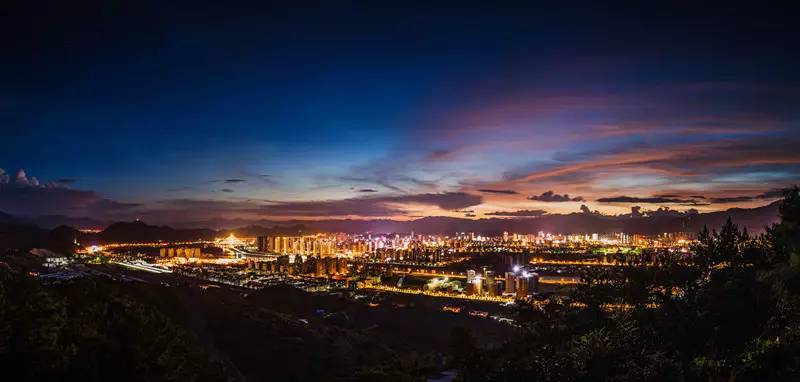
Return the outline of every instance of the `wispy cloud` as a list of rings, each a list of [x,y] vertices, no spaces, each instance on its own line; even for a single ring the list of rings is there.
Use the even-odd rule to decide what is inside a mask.
[[[748,202],[756,200],[765,200],[776,199],[780,198],[782,194],[782,190],[771,190],[766,192],[755,195],[743,196],[715,197],[708,200],[712,203],[717,203],[722,204],[735,203]]]
[[[407,215],[407,210],[404,205],[415,204],[434,207],[441,209],[453,211],[480,204],[483,200],[480,196],[457,192],[448,192],[446,193],[434,193],[388,196],[365,197],[336,200],[293,202],[280,202],[264,206],[259,211],[265,215],[270,216],[388,216]]]
[[[538,210],[528,210],[506,211],[498,211],[486,213],[487,216],[510,217],[538,217],[546,214],[546,211],[537,209]]]
[[[519,193],[513,190],[508,190],[488,189],[478,189],[477,191],[484,193],[492,194],[496,194],[515,195]]]
[[[735,139],[641,147],[627,147],[601,152],[589,153],[579,156],[574,160],[555,162],[549,165],[538,163],[527,170],[523,168],[507,173],[507,180],[514,182],[531,182],[551,179],[576,180],[589,175],[611,171],[629,170],[633,168],[676,177],[710,176],[746,166],[751,167],[759,165],[784,166],[793,166],[800,165],[800,154],[793,148],[800,144],[800,140],[788,137],[784,139],[768,138],[740,140]]]
[[[556,194],[552,191],[547,191],[539,195],[529,196],[528,199],[531,200],[543,202],[561,202],[580,201],[585,200],[579,196],[575,197],[571,197],[567,194],[560,195]]]
[[[696,201],[689,199],[681,199],[666,197],[641,197],[619,196],[614,197],[610,197],[600,198],[595,201],[602,203],[639,203],[656,204],[675,203],[677,204],[692,203]]]

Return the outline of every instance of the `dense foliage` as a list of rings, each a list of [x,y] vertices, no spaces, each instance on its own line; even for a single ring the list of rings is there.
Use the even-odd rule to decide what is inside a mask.
[[[637,381],[675,380],[700,381],[800,380],[800,195],[796,187],[786,191],[780,207],[781,221],[769,228],[766,234],[753,237],[729,220],[718,232],[702,231],[692,254],[648,252],[634,258],[624,258],[626,266],[585,271],[582,284],[570,299],[550,301],[543,309],[531,308],[519,311],[522,326],[518,338],[494,349],[471,349],[470,355],[457,357],[460,381],[543,381],[588,380]]]
[[[441,367],[441,358],[432,353],[398,353],[384,343],[374,331],[350,329],[348,323],[337,324],[333,319],[298,320],[297,316],[306,316],[286,305],[305,305],[310,296],[293,288],[259,292],[246,298],[237,292],[219,288],[205,290],[180,286],[163,286],[156,283],[122,282],[103,277],[76,279],[45,285],[23,271],[24,266],[12,267],[0,261],[0,366],[6,376],[13,376],[15,380],[216,381],[235,380],[326,381],[421,381]],[[286,297],[289,301],[274,298],[273,294]]]
[[[193,337],[152,306],[141,303],[119,292],[110,283],[99,279],[100,285],[93,281],[66,284],[58,288],[49,288],[42,285],[36,279],[5,268],[0,274],[3,279],[0,285],[0,366],[5,376],[13,376],[20,380],[224,380],[221,366],[206,353]]]

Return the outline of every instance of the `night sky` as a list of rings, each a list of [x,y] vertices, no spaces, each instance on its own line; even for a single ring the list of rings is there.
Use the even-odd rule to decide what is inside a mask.
[[[0,169],[0,211],[23,216],[54,214],[110,219],[142,218],[154,222],[222,218],[266,219],[377,218],[528,216],[596,210],[608,214],[630,213],[632,207],[707,211],[764,205],[774,200],[775,190],[800,181],[800,47],[797,10],[760,3],[747,7],[701,5],[697,2],[610,7],[598,4],[566,7],[454,2],[434,8],[426,2],[329,2],[314,3],[117,1],[76,5],[22,0],[0,12],[3,52],[0,62]]]

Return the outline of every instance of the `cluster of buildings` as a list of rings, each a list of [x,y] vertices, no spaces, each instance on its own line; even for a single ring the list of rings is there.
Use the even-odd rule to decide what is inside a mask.
[[[311,256],[328,256],[339,255],[354,256],[377,255],[388,258],[399,258],[398,253],[419,253],[438,248],[458,249],[469,244],[462,238],[433,235],[418,235],[412,234],[403,236],[399,235],[345,234],[339,233],[337,234],[322,234],[291,236],[259,236],[256,240],[256,246],[259,251],[282,254],[297,254]]]
[[[344,235],[315,234],[317,235],[289,236],[259,236],[256,240],[256,246],[259,251],[263,252],[281,254],[293,254],[297,255],[326,257],[340,254],[361,255],[367,252],[367,243],[357,240],[353,240]]]
[[[521,251],[545,248],[561,248],[568,249],[598,247],[666,247],[686,244],[691,241],[690,235],[677,233],[667,233],[655,236],[631,235],[624,233],[600,234],[552,234],[541,231],[536,234],[522,234],[505,232],[499,236],[483,236],[472,233],[457,233],[453,236],[443,235],[401,235],[345,234],[341,233],[288,236],[261,236],[256,239],[256,247],[260,252],[280,254],[293,254],[309,256],[365,256],[380,260],[446,261],[459,257],[458,252],[467,252],[482,251],[491,248],[513,251]]]
[[[201,248],[197,247],[180,247],[163,247],[159,249],[159,256],[163,258],[173,258],[177,257],[192,258],[197,258],[201,257]]]
[[[526,299],[535,293],[538,289],[539,275],[536,273],[523,270],[518,266],[512,271],[506,272],[504,278],[498,278],[494,271],[484,269],[481,275],[474,270],[467,270],[467,281],[465,291],[467,295],[483,295],[492,297],[501,295],[514,296],[520,299]]]
[[[505,273],[505,282],[504,295],[513,295],[520,299],[524,299],[530,296],[538,290],[539,280],[539,274],[534,272],[529,272],[518,267],[514,267],[512,271]]]
[[[519,247],[553,247],[610,246],[660,247],[681,245],[693,240],[695,235],[691,233],[667,233],[651,236],[636,234],[629,234],[621,232],[608,234],[594,233],[568,234],[554,234],[540,231],[536,234],[522,234],[503,232],[502,236],[483,236],[472,233],[458,233],[454,239],[461,241],[463,246],[474,246],[501,245],[512,248]]]
[[[293,275],[303,275],[312,274],[317,277],[346,276],[350,274],[350,268],[352,265],[347,258],[331,256],[325,257],[319,256],[311,257],[292,255],[282,255],[270,260],[248,259],[247,264],[248,269],[269,273],[283,273]]]
[[[30,255],[36,256],[43,259],[43,265],[48,268],[56,268],[64,266],[70,264],[70,258],[67,256],[62,254],[56,253],[50,250],[42,248],[34,248],[29,251]]]

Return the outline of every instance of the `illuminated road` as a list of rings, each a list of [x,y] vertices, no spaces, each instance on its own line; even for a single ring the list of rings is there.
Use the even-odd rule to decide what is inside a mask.
[[[567,285],[581,284],[579,277],[544,276],[539,276],[539,283],[544,284]],[[446,277],[451,278],[466,279],[467,275],[460,273],[453,272],[451,273],[445,273],[405,271],[399,271],[395,270],[394,273],[405,275],[427,277]],[[501,277],[495,277],[496,280],[505,281],[505,277],[499,276]]]
[[[231,247],[231,250],[237,258],[244,258],[264,260],[276,260],[279,256],[274,254],[270,254],[259,252],[255,252],[235,247]]]
[[[603,267],[626,266],[627,264],[623,262],[612,262],[589,260],[552,260],[536,259],[532,259],[529,264],[536,265],[541,265],[562,266],[566,265],[575,266],[599,266]],[[653,263],[647,263],[646,266],[653,266]]]
[[[454,294],[414,289],[405,289],[388,286],[378,285],[366,285],[358,287],[361,289],[376,290],[381,291],[408,294],[422,295],[434,297],[461,299],[489,302],[510,302],[514,301],[514,297],[498,296],[483,296],[460,294]]]
[[[506,303],[515,301],[515,297],[505,296],[483,296],[460,294],[453,294],[414,289],[405,289],[381,285],[365,285],[358,288],[362,289],[389,292],[427,296],[434,297],[480,301]],[[633,309],[634,305],[624,304],[604,304],[599,307],[606,311],[617,311],[621,310],[625,311]],[[532,300],[528,300],[527,303],[538,306],[543,306],[549,303],[549,301]],[[568,305],[575,308],[585,308],[586,304],[574,302]],[[657,308],[656,304],[651,303],[644,306],[650,309]]]
[[[105,249],[109,249],[131,247],[157,247],[174,246],[197,245],[204,245],[215,244],[211,241],[199,240],[197,241],[175,242],[160,242],[138,243],[114,243],[104,244],[99,246],[101,250]]]
[[[172,271],[163,267],[159,266],[155,264],[151,264],[144,262],[140,261],[134,262],[122,261],[117,262],[112,262],[134,270],[144,271],[154,273],[172,273]]]

